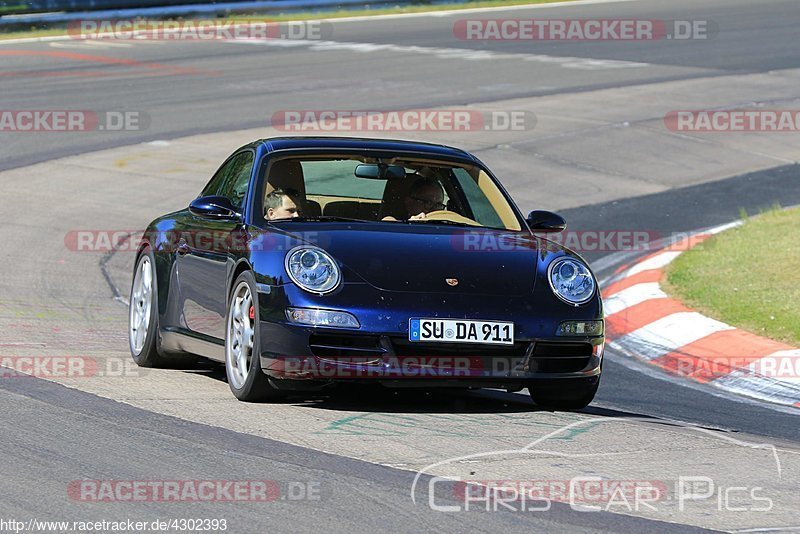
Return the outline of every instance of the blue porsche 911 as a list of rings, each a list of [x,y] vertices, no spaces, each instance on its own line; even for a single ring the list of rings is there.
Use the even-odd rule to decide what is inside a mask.
[[[554,409],[579,409],[589,404],[597,392],[603,361],[604,331],[602,303],[594,275],[580,256],[540,235],[565,230],[565,220],[550,211],[532,211],[525,219],[493,174],[474,156],[456,148],[415,142],[329,137],[288,137],[259,140],[234,151],[187,208],[158,218],[148,226],[137,254],[130,297],[129,340],[133,358],[139,366],[165,366],[188,353],[224,362],[231,391],[242,401],[274,400],[293,392],[313,391],[337,384],[371,381],[387,387],[528,389],[535,404]]]

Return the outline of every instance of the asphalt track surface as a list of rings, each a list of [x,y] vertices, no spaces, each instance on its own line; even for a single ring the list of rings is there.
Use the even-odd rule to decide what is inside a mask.
[[[26,136],[1,134],[0,170],[68,155],[155,139],[264,126],[274,111],[292,109],[414,109],[592,90],[689,78],[754,73],[797,67],[796,45],[798,6],[791,0],[759,2],[744,0],[697,2],[691,0],[643,1],[547,8],[547,18],[607,18],[704,20],[725,30],[704,41],[548,42],[470,41],[454,38],[453,22],[478,15],[458,14],[441,17],[394,19],[365,23],[358,21],[327,24],[320,28],[321,35],[332,41],[475,50],[646,63],[646,67],[587,70],[543,63],[534,68],[508,68],[519,64],[518,58],[465,62],[421,55],[388,52],[323,54],[307,47],[268,47],[202,42],[160,42],[96,44],[72,42],[6,45],[2,46],[2,96],[4,109],[76,109],[141,111],[153,119],[147,131],[105,132],[82,136],[49,135]],[[531,11],[510,10],[479,16],[483,18],[525,18]]]
[[[151,118],[147,130],[131,132],[0,134],[0,170],[8,170],[69,155],[200,133],[266,126],[274,111],[285,109],[411,109],[583,92],[703,77],[722,77],[800,67],[796,46],[800,6],[796,2],[708,1],[644,1],[581,6],[580,18],[709,19],[725,31],[706,42],[564,43],[475,42],[453,40],[452,22],[465,15],[336,23],[326,28],[332,41],[450,49],[480,49],[499,54],[526,54],[644,63],[643,67],[568,68],[544,62],[535,69],[512,69],[514,58],[470,63],[410,52],[319,52],[309,47],[282,48],[237,44],[171,42],[120,46],[88,45],[73,42],[8,44],[0,46],[0,100],[3,109],[139,110]],[[191,509],[194,516],[225,515],[238,531],[261,531],[267,528],[309,530],[324,523],[359,533],[388,527],[404,531],[437,529],[627,531],[664,530],[672,525],[618,514],[582,514],[557,504],[549,514],[438,514],[408,502],[409,472],[149,412],[39,379],[0,380],[3,425],[2,512],[7,516],[59,515],[77,519],[106,519],[118,513],[144,519],[186,514],[186,508],[152,502],[146,506],[80,507],[78,514],[63,492],[64,484],[79,478],[149,479],[155,470],[163,479],[178,478],[190,470],[210,478],[249,479],[255,466],[275,480],[321,480],[324,491],[321,502],[282,502],[267,510],[207,503]],[[725,223],[779,202],[783,205],[800,204],[800,168],[790,163],[717,181],[671,187],[655,193],[581,205],[561,210],[575,230],[642,227],[665,235]],[[794,446],[800,437],[796,415],[673,380],[609,351],[599,395],[586,414],[616,417],[656,417],[772,439]],[[531,409],[523,396],[487,392],[462,398],[445,395],[437,409],[475,411]],[[93,192],[86,206],[86,226],[108,224],[102,213],[106,203],[126,202],[110,190]],[[424,412],[427,397],[411,395],[401,401],[377,397],[375,409]],[[553,7],[546,11],[550,18],[575,18],[574,7]],[[25,192],[0,182],[4,201],[17,201]],[[34,291],[48,288],[48,265],[36,274]],[[608,253],[586,253],[588,260],[609,269]],[[4,250],[4,275],[16,269],[11,252]],[[511,10],[494,16],[508,18],[531,16],[529,11]],[[48,217],[33,202],[28,209],[32,218]],[[352,400],[333,400],[327,408],[352,407]],[[510,191],[522,185],[511,180]]]

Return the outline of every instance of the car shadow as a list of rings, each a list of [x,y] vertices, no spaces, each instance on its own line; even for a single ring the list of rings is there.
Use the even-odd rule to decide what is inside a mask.
[[[506,398],[500,399],[486,396],[487,390],[473,390],[437,388],[427,389],[390,389],[377,384],[338,384],[325,394],[312,398],[308,397],[298,404],[311,409],[338,411],[351,411],[381,413],[452,413],[467,414],[490,413],[512,413],[529,412],[538,410],[527,394],[504,393]]]
[[[536,406],[526,392],[512,392],[490,389],[471,390],[448,388],[416,389],[389,389],[378,384],[360,383],[345,383],[331,386],[320,391],[309,391],[289,394],[281,403],[312,409],[336,411],[351,411],[375,413],[451,413],[465,414],[552,412],[548,409]],[[224,365],[201,357],[195,365],[180,370],[203,376],[216,381],[227,383]],[[573,413],[616,418],[651,418],[646,415],[590,405]],[[659,419],[652,417],[655,422]]]

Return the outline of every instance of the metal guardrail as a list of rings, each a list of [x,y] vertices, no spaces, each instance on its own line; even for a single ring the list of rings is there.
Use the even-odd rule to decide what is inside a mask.
[[[0,30],[19,26],[23,28],[27,25],[55,24],[82,19],[123,19],[143,17],[170,17],[194,15],[204,16],[254,12],[288,12],[302,10],[327,10],[340,8],[365,7],[372,7],[384,4],[400,5],[415,4],[435,4],[444,0],[134,0],[33,0],[23,4],[15,0],[0,2]],[[450,2],[461,2],[466,0],[446,0]]]
[[[223,4],[237,0],[105,0],[36,0],[24,2],[11,0],[0,2],[0,15],[36,13],[67,11],[86,11],[143,8],[150,7],[159,7],[177,5],[202,4]]]

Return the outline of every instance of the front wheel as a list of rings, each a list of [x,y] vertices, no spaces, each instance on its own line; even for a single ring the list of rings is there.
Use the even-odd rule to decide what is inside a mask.
[[[587,407],[593,400],[599,387],[600,377],[596,377],[558,380],[532,384],[528,387],[530,395],[535,404],[543,408],[562,411],[577,410]]]
[[[129,307],[129,345],[133,359],[139,367],[159,367],[165,364],[166,360],[158,351],[157,341],[158,329],[157,296],[154,255],[148,247],[141,254],[137,261],[131,288]]]
[[[245,270],[235,281],[230,295],[226,323],[225,355],[226,373],[230,389],[237,399],[250,402],[256,401],[275,400],[283,397],[283,393],[272,386],[261,368],[258,331],[259,317],[255,279],[251,272]]]

